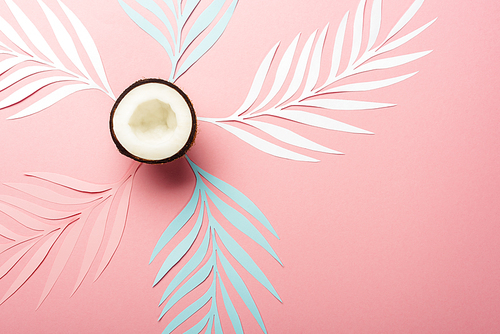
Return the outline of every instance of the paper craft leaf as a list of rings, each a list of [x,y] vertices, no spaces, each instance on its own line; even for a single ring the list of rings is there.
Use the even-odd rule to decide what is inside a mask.
[[[164,262],[158,273],[158,277],[164,277],[170,270],[174,265],[178,263],[181,259],[189,250],[193,244],[200,231],[202,223],[204,211],[204,204],[202,201],[202,205],[195,225],[188,235],[186,236],[168,256]]]
[[[21,259],[35,244],[34,242],[29,242],[31,243],[27,243],[14,254],[9,257],[0,267],[0,279],[4,277]]]
[[[58,2],[68,18],[76,32],[80,42],[85,50],[92,64],[92,65],[109,96],[114,100],[115,98],[112,91],[107,78],[101,58],[96,45],[90,34],[86,28],[76,15],[63,3],[59,0]]]
[[[263,320],[253,299],[247,287],[241,277],[226,258],[223,253],[219,253],[219,258],[223,268],[231,283],[244,303],[258,323],[263,332],[267,334]]]
[[[35,252],[18,276],[4,295],[0,300],[0,305],[2,304],[16,292],[28,279],[36,270],[39,267],[46,257],[56,241],[62,232],[61,230],[58,231],[56,230],[49,235],[41,244],[40,246]]]
[[[97,255],[102,243],[104,237],[106,224],[112,203],[112,199],[108,197],[106,203],[100,208],[99,214],[94,223],[90,232],[87,243],[79,273],[73,289],[70,295],[73,295],[77,290],[90,270],[91,267]]]
[[[163,332],[164,333],[170,333],[181,324],[184,322],[205,305],[211,300],[213,295],[213,291],[215,288],[214,282],[207,292],[201,297],[189,306],[187,307],[178,315],[170,322]]]
[[[196,211],[197,205],[201,195],[201,203],[194,227],[174,249],[164,262],[155,280],[155,284],[162,278],[168,275],[169,270],[176,264],[183,266],[169,284],[160,301],[160,305],[166,302],[161,314],[160,319],[188,294],[197,289],[211,277],[212,281],[212,286],[202,299],[193,304],[192,312],[180,313],[167,327],[164,332],[168,333],[190,317],[205,304],[199,304],[211,300],[211,307],[207,314],[187,332],[198,332],[206,326],[209,333],[211,330],[211,318],[217,331],[222,331],[217,303],[216,284],[217,279],[221,289],[222,301],[234,328],[237,333],[242,333],[242,326],[236,309],[227,292],[222,278],[219,273],[219,265],[216,259],[218,256],[222,265],[225,250],[233,257],[268,290],[279,299],[278,294],[262,271],[258,267],[247,252],[223,228],[212,214],[212,205],[220,212],[227,222],[231,224],[262,247],[281,264],[277,255],[259,230],[257,230],[253,223],[234,207],[229,204],[213,191],[211,185],[230,198],[234,202],[266,226],[268,222],[264,215],[248,198],[231,186],[204,171],[188,158],[187,159],[196,176],[196,185],[191,199],[184,210],[174,219],[176,227],[171,228],[173,222],[166,228],[171,230],[166,235],[173,235],[192,218]],[[229,279],[265,332],[265,327],[248,290],[232,266],[231,269],[224,268]],[[204,231],[203,241],[196,249],[191,249],[194,242],[193,238],[201,233],[200,229]],[[219,248],[215,231],[224,245],[226,250]],[[188,258],[187,263],[178,262],[181,257]],[[209,225],[205,229],[201,228],[203,224]],[[208,219],[204,224],[205,212]],[[271,226],[269,230],[275,233]],[[202,265],[204,259],[208,260]],[[172,240],[169,236],[166,240]]]
[[[62,207],[66,205],[75,205],[75,200],[80,209],[71,212],[57,210],[12,196],[0,195],[0,211],[14,219],[25,231],[20,234],[12,232],[0,223],[0,234],[6,235],[8,241],[1,253],[11,250],[12,254],[1,267],[2,276],[8,273],[29,251],[29,245],[40,245],[50,235],[58,234],[50,246],[44,244],[40,246],[26,268],[33,270],[24,269],[4,300],[14,293],[36,270],[55,243],[62,239],[54,256],[54,260],[37,306],[37,309],[48,296],[66,266],[77,243],[85,245],[82,262],[72,294],[78,289],[90,270],[103,244],[102,259],[98,266],[96,280],[108,264],[117,248],[125,225],[133,179],[140,164],[133,164],[120,181],[111,185],[96,185],[54,173],[30,173],[29,175],[81,193],[91,198],[77,198],[60,194],[59,192],[36,185],[28,184],[7,184],[13,188],[27,193],[38,199],[55,203]],[[114,199],[118,201],[114,219],[110,219],[109,213]],[[88,236],[82,237],[82,230],[88,223],[94,221]],[[110,229],[109,238],[104,242],[105,229],[108,225]],[[93,211],[96,207],[100,207],[99,214],[94,218]],[[68,231],[64,237],[60,237],[64,231]]]
[[[258,207],[246,196],[238,190],[229,184],[203,170],[195,164],[186,156],[186,158],[194,172],[204,177],[207,181],[218,189],[232,200],[244,210],[254,217],[258,221],[270,232],[277,238],[279,238],[275,230],[269,221]]]
[[[177,5],[178,11],[170,0],[164,0],[164,3],[175,16],[175,22],[171,22],[158,4],[151,0],[134,0],[145,9],[151,12],[162,21],[172,41],[171,43],[166,35],[153,23],[148,20],[142,15],[122,0],[118,0],[120,5],[128,16],[144,31],[157,41],[166,51],[172,65],[169,78],[170,81],[174,82],[202,57],[209,49],[211,49],[224,32],[235,10],[238,0],[213,0],[198,16],[192,15],[200,0],[190,0],[186,2],[183,11],[181,1]],[[188,19],[194,21],[189,30],[184,32]],[[232,1],[221,16],[219,14],[223,11],[224,6],[228,1]],[[199,39],[201,39],[197,44],[193,43]],[[204,31],[209,31],[202,37]],[[216,21],[218,15],[220,19]],[[173,33],[177,30],[177,34]]]
[[[58,65],[62,63],[61,62],[36,27],[31,21],[17,5],[11,0],[5,0],[6,3],[14,16],[26,35],[34,46],[47,58],[54,64]]]
[[[54,286],[56,282],[63,270],[71,255],[87,219],[88,215],[84,217],[80,217],[78,221],[74,223],[69,227],[70,231],[69,232],[62,243],[58,253],[57,254],[48,277],[43,291],[37,306],[37,310],[46,298]]]
[[[47,172],[33,172],[31,173],[26,173],[25,175],[37,178],[74,190],[86,193],[101,193],[112,189],[112,187],[105,185],[101,185],[79,180],[71,177],[59,174]]]
[[[215,229],[222,242],[231,255],[255,278],[270,292],[281,302],[281,299],[276,291],[270,282],[262,271],[244,249],[222,228],[219,224]]]
[[[0,195],[0,201],[4,202],[17,207],[36,216],[49,220],[60,220],[76,216],[80,212],[68,212],[55,210],[44,207],[30,202],[22,199],[6,195]]]
[[[175,81],[178,78],[187,70],[207,52],[211,49],[222,35],[226,28],[234,12],[236,6],[239,0],[233,0],[228,8],[221,18],[207,35],[196,47],[187,57],[181,66],[174,78]]]
[[[361,0],[359,4],[355,15],[353,27],[353,40],[351,53],[350,57],[349,64],[350,65],[354,64],[359,54],[361,48],[364,18],[365,8],[366,4],[366,0]]]
[[[7,119],[15,119],[31,115],[41,111],[71,94],[86,89],[98,89],[115,99],[107,81],[99,54],[95,45],[87,30],[75,15],[59,0],[59,3],[74,29],[78,38],[72,38],[71,34],[62,22],[42,0],[37,0],[51,27],[58,43],[64,53],[81,74],[75,73],[68,68],[59,58],[35,25],[14,1],[6,0],[7,5],[24,33],[37,52],[30,49],[25,41],[7,21],[0,17],[0,29],[10,41],[26,53],[21,53],[1,43],[0,44],[6,50],[1,52],[14,56],[0,63],[0,75],[19,64],[27,62],[35,62],[44,66],[30,66],[22,68],[4,78],[0,78],[0,90],[13,86],[13,92],[0,102],[0,109],[8,107],[28,98],[34,102],[25,109]],[[76,40],[82,45],[104,87],[97,84],[89,74],[77,50]],[[68,81],[74,81],[79,83],[62,86],[47,95],[42,94],[48,85]],[[31,76],[36,76],[42,72],[53,72],[52,76],[42,78],[23,85],[25,79]]]
[[[292,160],[301,161],[317,162],[319,160],[297,153],[279,146],[250,133],[239,128],[229,125],[225,123],[217,123],[220,127],[231,133],[252,146],[264,152],[275,156]]]
[[[165,306],[160,316],[160,319],[181,299],[201,284],[206,281],[212,272],[214,265],[215,259],[213,254],[206,263],[192,276],[176,291],[168,301]]]
[[[237,312],[225,287],[221,278],[219,274],[217,276],[223,299],[226,310],[227,313],[230,319],[233,326],[233,328],[237,334],[243,334],[243,329]]]
[[[279,140],[291,145],[311,150],[325,153],[342,154],[342,153],[328,148],[314,142],[304,137],[299,135],[292,131],[282,127],[269,123],[258,121],[248,120],[246,123],[270,135]]]
[[[161,305],[180,284],[200,265],[208,251],[210,238],[210,234],[208,230],[205,235],[201,244],[192,257],[180,270],[177,274],[172,280],[167,287],[160,301],[159,305]]]
[[[247,97],[241,107],[228,118],[200,118],[200,120],[210,122],[231,133],[248,144],[267,154],[291,160],[315,162],[319,160],[295,151],[298,148],[325,153],[336,154],[340,153],[301,136],[293,131],[276,124],[269,124],[258,119],[262,116],[275,116],[315,127],[354,133],[372,133],[353,126],[339,122],[325,116],[306,111],[304,107],[312,107],[330,110],[344,110],[348,111],[376,109],[395,106],[395,104],[333,98],[332,94],[339,93],[360,92],[383,88],[398,83],[411,77],[414,73],[382,80],[362,81],[346,84],[338,84],[345,78],[361,74],[368,71],[383,70],[403,65],[427,55],[430,51],[419,52],[390,57],[377,57],[404,44],[426,29],[433,21],[395,41],[389,42],[391,38],[400,32],[422,5],[423,0],[416,0],[381,43],[376,45],[382,25],[381,0],[374,0],[370,13],[366,10],[367,0],[360,0],[352,24],[352,42],[349,50],[345,50],[344,43],[347,27],[349,11],[343,18],[336,33],[328,78],[323,84],[318,83],[319,75],[323,67],[323,52],[325,47],[328,24],[316,38],[317,30],[310,36],[302,47],[298,47],[298,36],[294,39],[279,60],[277,56],[278,45],[274,46],[264,59],[258,69]],[[283,148],[280,144],[249,132],[231,124],[250,125],[281,142],[296,146],[291,149]],[[350,53],[346,68],[340,71],[340,66],[346,53]],[[291,69],[291,60],[300,53],[295,69]],[[270,78],[271,69],[276,62],[277,66],[274,78]],[[270,80],[272,84],[268,93],[262,90]],[[264,98],[258,106],[252,106],[262,94]],[[369,23],[369,34],[364,34],[364,27]],[[361,51],[366,39],[367,49]],[[292,110],[302,106],[305,110]],[[299,87],[303,87],[302,93],[298,94]],[[288,81],[288,86],[283,85]]]
[[[195,190],[190,200],[186,206],[176,218],[171,222],[167,228],[163,233],[156,245],[154,249],[151,257],[150,264],[158,254],[171,240],[189,220],[195,212],[197,204],[199,200],[199,191]]]
[[[210,189],[206,188],[206,192],[208,196],[212,201],[216,207],[231,224],[262,247],[264,249],[280,263],[280,265],[283,265],[281,261],[278,256],[264,237],[246,217],[238,211],[223,201],[214,193]]]
[[[67,205],[71,205],[86,204],[94,201],[102,197],[79,198],[66,196],[47,188],[46,188],[32,184],[24,183],[6,183],[5,185],[23,192],[37,198],[50,202],[58,204]]]
[[[98,279],[111,260],[118,247],[124,231],[128,212],[129,205],[133,182],[133,175],[123,185],[124,189],[118,204],[116,216],[113,222],[111,222],[111,231],[110,236],[105,247],[103,256],[100,263],[95,276],[94,281]]]

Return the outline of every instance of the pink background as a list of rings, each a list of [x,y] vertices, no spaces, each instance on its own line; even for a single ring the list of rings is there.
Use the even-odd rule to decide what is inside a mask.
[[[500,153],[500,113],[498,108],[500,32],[496,27],[500,12],[500,2],[491,0],[468,1],[428,0],[405,29],[407,33],[437,17],[437,21],[416,39],[395,51],[395,55],[434,49],[431,54],[415,62],[387,72],[386,76],[420,72],[401,84],[359,95],[360,99],[398,104],[394,108],[356,112],[331,112],[332,117],[374,132],[375,136],[351,135],[299,126],[296,131],[347,155],[313,154],[321,163],[294,162],[266,155],[211,124],[201,122],[195,148],[188,154],[200,167],[241,190],[266,214],[280,236],[279,241],[266,235],[283,262],[284,268],[252,243],[244,244],[284,300],[282,305],[250,276],[244,276],[270,333],[498,333],[500,329]],[[78,270],[78,263],[66,269],[43,305],[34,311],[49,269],[43,264],[29,281],[0,308],[1,333],[160,333],[174,314],[157,323],[161,309],[156,306],[168,281],[150,288],[164,257],[148,265],[150,254],[163,230],[186,204],[194,186],[194,178],[184,158],[166,166],[141,166],[134,183],[127,227],[118,251],[102,277],[94,283],[87,279],[73,297],[69,298]],[[329,41],[346,11],[355,12],[358,1],[241,0],[229,26],[216,45],[177,82],[190,95],[200,116],[219,117],[229,116],[243,102],[260,62],[278,40],[287,46],[299,31],[307,36],[331,22]],[[109,136],[107,121],[113,101],[98,90],[75,93],[44,112],[18,121],[5,121],[15,109],[0,110],[1,182],[24,182],[23,172],[50,171],[98,183],[114,182],[126,171],[130,161],[118,154]],[[171,66],[164,50],[129,19],[116,0],[63,1],[76,13],[95,39],[115,95],[141,77],[167,77]],[[384,0],[382,35],[387,33],[413,1]],[[51,31],[35,1],[16,1],[49,37]],[[235,302],[246,333],[259,333],[258,325],[240,300]],[[46,0],[47,5],[61,15],[56,1]],[[8,279],[0,280],[0,295],[8,288]],[[3,1],[0,8],[3,18],[11,19]],[[1,193],[15,194],[4,186]]]

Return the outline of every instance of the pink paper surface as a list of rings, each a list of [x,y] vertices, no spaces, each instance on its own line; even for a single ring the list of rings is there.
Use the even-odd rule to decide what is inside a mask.
[[[500,332],[500,224],[500,158],[500,114],[498,106],[500,33],[496,28],[500,10],[499,1],[427,0],[405,30],[411,31],[438,17],[437,21],[419,36],[394,52],[398,55],[433,49],[432,54],[386,73],[394,77],[419,71],[414,77],[392,86],[354,96],[364,100],[397,103],[395,107],[367,111],[329,112],[330,117],[376,133],[372,135],[356,135],[291,125],[300,134],[346,155],[314,154],[320,163],[296,162],[264,154],[216,126],[202,121],[190,157],[200,167],[242,191],[266,214],[281,240],[267,238],[285,266],[281,267],[265,251],[250,242],[244,245],[280,294],[282,305],[250,275],[243,276],[254,298],[269,333],[489,333]],[[188,202],[196,181],[185,158],[163,166],[141,166],[135,177],[125,231],[114,257],[97,281],[84,280],[78,291],[69,298],[81,267],[71,260],[39,310],[35,310],[55,256],[50,254],[25,285],[0,307],[1,333],[161,333],[174,315],[168,313],[157,323],[161,308],[156,307],[168,283],[164,281],[151,288],[162,261],[148,262],[153,248],[164,229]],[[190,97],[199,115],[206,117],[227,117],[243,103],[262,59],[279,40],[287,47],[300,31],[306,36],[330,22],[331,36],[347,11],[353,16],[359,1],[240,0],[230,24],[216,45],[176,82]],[[95,89],[73,94],[40,113],[20,120],[4,120],[28,104],[28,100],[0,111],[1,156],[0,173],[2,183],[25,183],[25,172],[54,172],[101,185],[118,181],[131,163],[115,149],[108,130],[108,116],[114,100]],[[115,1],[65,1],[66,5],[81,19],[97,44],[111,87],[116,95],[137,79],[148,77],[167,77],[171,70],[167,55],[158,43],[135,25]],[[413,1],[383,1],[381,35],[386,35]],[[50,44],[57,42],[37,3],[15,2],[33,19]],[[246,333],[259,333],[260,328],[240,299],[234,301]],[[15,279],[7,276],[0,280],[0,295],[4,294]],[[1,194],[31,198],[3,185]],[[56,0],[44,2],[63,18]],[[81,261],[85,248],[79,247],[74,254]],[[177,313],[189,303],[184,301],[175,307]],[[0,13],[10,13],[2,0]],[[97,274],[97,267],[88,272],[91,278]],[[202,318],[191,318],[191,326]],[[376,73],[366,76],[377,80]]]

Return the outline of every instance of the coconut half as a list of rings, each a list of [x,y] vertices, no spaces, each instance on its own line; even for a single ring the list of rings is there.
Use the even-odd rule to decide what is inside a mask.
[[[110,130],[112,138],[118,149],[121,153],[137,161],[154,164],[165,163],[176,159],[184,155],[194,142],[196,131],[196,118],[193,106],[186,94],[177,86],[167,81],[160,79],[143,79],[134,83],[123,92],[116,101],[111,111],[110,124]]]

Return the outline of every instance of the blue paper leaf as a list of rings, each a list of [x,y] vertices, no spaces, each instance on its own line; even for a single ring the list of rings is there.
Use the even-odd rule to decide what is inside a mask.
[[[217,196],[208,188],[204,191],[206,191],[209,197],[213,202],[217,208],[231,224],[237,228],[243,233],[257,243],[263,248],[272,256],[282,265],[283,265],[281,261],[275,252],[267,241],[264,237],[246,217],[223,201]]]
[[[225,3],[225,0],[214,0],[199,16],[187,34],[186,38],[185,38],[181,53],[183,53],[196,38],[213,22]]]
[[[215,294],[215,279],[207,292],[201,297],[185,309],[174,318],[168,325],[162,333],[170,333],[199,310],[212,299]]]
[[[221,36],[228,24],[230,19],[234,12],[236,6],[239,0],[233,0],[233,1],[228,8],[221,18],[213,28],[208,34],[190,54],[181,66],[179,70],[175,75],[175,79],[177,79],[209,50],[217,41]]]
[[[197,204],[199,199],[199,192],[196,188],[191,199],[186,206],[176,218],[171,222],[167,228],[163,233],[156,245],[154,249],[151,257],[150,262],[151,263],[157,255],[171,240],[179,231],[189,220],[193,215],[196,209]]]
[[[121,6],[129,17],[142,29],[157,41],[165,50],[169,56],[171,60],[174,58],[172,47],[167,39],[160,30],[145,18],[127,4],[121,0],[118,0]]]
[[[185,332],[184,334],[199,334],[208,323],[210,318],[211,318],[211,314],[208,314],[200,320],[197,324]]]
[[[240,319],[236,310],[223,283],[222,279],[221,279],[219,274],[217,274],[217,276],[221,290],[222,295],[226,311],[230,319],[234,329],[237,334],[243,334],[243,331]]]
[[[211,316],[207,325],[207,327],[205,333],[206,334],[210,334],[212,329],[214,317],[212,316]]]
[[[176,288],[200,265],[208,250],[210,238],[210,233],[208,229],[200,246],[196,252],[190,260],[186,263],[169,284],[166,289],[161,299],[160,306]]]
[[[204,282],[210,275],[213,269],[215,262],[215,258],[213,253],[206,264],[200,269],[174,293],[165,306],[160,316],[160,319],[181,299],[194,289]]]
[[[231,255],[258,281],[281,302],[281,299],[276,291],[266,276],[249,255],[222,227],[219,223],[215,223],[216,225],[215,229],[222,242]]]
[[[158,18],[159,18],[168,30],[173,40],[175,41],[175,36],[174,29],[171,23],[168,19],[165,13],[158,4],[157,4],[152,0],[136,0],[139,4],[148,10],[152,13]]]
[[[232,266],[222,252],[217,252],[218,256],[223,268],[231,283],[243,301],[258,323],[263,332],[267,333],[266,329],[263,322],[262,318],[254,301],[248,289],[238,273]]]
[[[279,238],[276,232],[269,221],[262,212],[251,200],[238,190],[229,184],[206,172],[201,169],[196,165],[187,157],[186,158],[195,172],[201,175],[209,182],[231,199],[242,208],[256,219],[277,238]]]
[[[204,207],[202,202],[202,204],[199,215],[195,225],[189,234],[177,245],[164,262],[157,275],[156,282],[166,275],[174,265],[178,263],[183,256],[187,253],[192,246],[201,229],[204,211]]]

